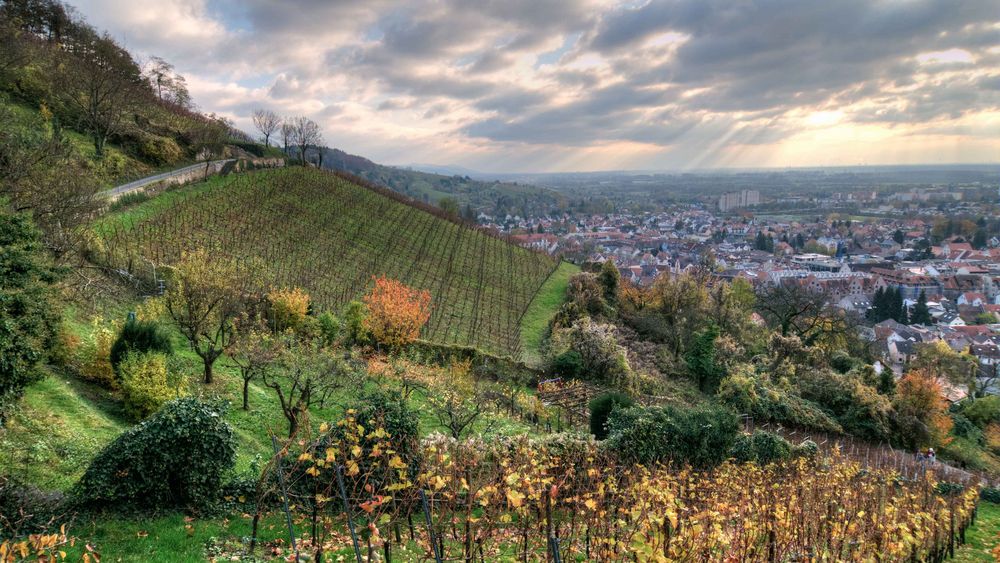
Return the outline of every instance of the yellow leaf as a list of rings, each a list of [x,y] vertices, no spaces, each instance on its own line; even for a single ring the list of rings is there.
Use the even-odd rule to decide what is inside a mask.
[[[524,495],[516,491],[508,490],[506,493],[506,497],[510,505],[515,508],[519,508],[523,504]]]

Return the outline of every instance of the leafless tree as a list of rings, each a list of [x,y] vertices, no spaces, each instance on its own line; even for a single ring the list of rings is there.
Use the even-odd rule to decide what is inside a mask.
[[[280,130],[283,146],[283,152],[288,156],[288,149],[289,145],[292,141],[294,129],[292,123],[287,119],[282,121]]]
[[[108,36],[101,37],[92,31],[77,40],[72,52],[73,59],[58,66],[58,82],[60,86],[56,90],[56,97],[70,115],[75,116],[91,137],[98,157],[103,157],[105,144],[109,138],[126,130],[130,116],[134,115],[134,109],[148,91],[139,69],[128,52],[120,47]]]
[[[282,125],[282,120],[277,114],[269,110],[257,109],[253,111],[252,119],[254,127],[263,135],[265,142],[265,146],[269,146],[269,139]]]
[[[306,163],[306,150],[322,142],[322,135],[318,124],[307,117],[300,116],[291,119],[292,133],[292,140],[299,150],[299,156],[303,165]]]
[[[48,125],[40,117],[30,128],[0,127],[0,198],[5,198],[14,210],[32,212],[35,223],[42,229],[45,243],[57,258],[61,258],[77,244],[82,234],[81,226],[90,220],[100,203],[96,195],[99,185],[93,175],[76,160],[71,144],[62,137],[54,119]],[[0,123],[12,123],[16,119],[10,110],[0,107]],[[39,136],[36,131],[46,132]]]
[[[798,283],[792,281],[759,289],[756,306],[762,317],[772,326],[778,329],[782,336],[796,335],[808,346],[825,330],[829,330],[828,299],[827,293],[815,291]]]
[[[205,162],[205,177],[208,178],[209,166],[213,158],[221,155],[224,151],[231,127],[230,123],[224,119],[211,114],[201,123],[200,123],[189,133],[197,160]]]
[[[191,100],[187,87],[185,78],[176,72],[174,66],[160,58],[153,56],[145,66],[144,75],[156,93],[160,100],[174,103],[184,107],[190,106]]]
[[[357,373],[337,356],[334,351],[324,347],[318,340],[300,339],[295,335],[281,335],[284,342],[280,356],[261,372],[261,380],[264,385],[274,391],[278,399],[282,411],[289,425],[289,437],[294,436],[300,426],[306,422],[311,407],[316,406],[322,407],[335,391],[357,382]]]

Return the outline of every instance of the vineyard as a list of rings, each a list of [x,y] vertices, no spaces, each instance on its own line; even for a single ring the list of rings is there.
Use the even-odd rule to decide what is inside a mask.
[[[349,417],[339,423],[334,443],[322,439],[315,447],[288,451],[287,488],[301,535],[297,549],[314,557],[323,551],[372,557],[376,552],[388,560],[646,561],[941,561],[960,544],[975,516],[978,488],[940,485],[930,473],[908,479],[891,470],[871,470],[836,453],[766,465],[726,463],[711,471],[623,465],[593,442],[558,436],[537,442],[526,438],[457,441],[438,436],[424,441],[415,460],[404,462],[382,428],[365,428]],[[283,494],[276,487],[263,495]]]
[[[303,168],[238,175],[224,185],[195,193],[147,213],[126,213],[101,222],[91,253],[94,260],[150,287],[156,287],[157,267],[177,261],[183,251],[200,247],[237,262],[246,291],[272,287],[300,287],[309,293],[320,310],[340,311],[347,302],[361,297],[375,276],[383,275],[432,294],[432,316],[420,335],[433,343],[474,347],[488,352],[520,358],[521,351],[520,322],[535,294],[558,265],[558,260],[514,245],[495,235],[454,221],[384,189],[360,185],[345,176]]]

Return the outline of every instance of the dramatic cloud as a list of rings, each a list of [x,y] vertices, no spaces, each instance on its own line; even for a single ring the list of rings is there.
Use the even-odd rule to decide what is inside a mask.
[[[433,162],[496,171],[909,163],[954,161],[995,162],[1000,155],[1000,14],[995,0],[669,0],[642,2],[599,0],[392,0],[294,0],[78,0],[80,13],[139,53],[164,57],[188,77],[194,99],[204,109],[227,115],[248,131],[251,108],[266,107],[287,115],[306,114],[322,123],[329,144],[388,163]]]

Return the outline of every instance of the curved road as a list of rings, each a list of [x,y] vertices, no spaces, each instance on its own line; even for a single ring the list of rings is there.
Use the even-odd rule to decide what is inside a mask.
[[[166,179],[184,174],[197,169],[206,167],[206,163],[203,162],[174,170],[153,175],[124,184],[103,192],[105,197],[114,198],[140,189],[150,184]],[[236,159],[220,159],[222,160],[209,161],[209,165],[234,161]]]

